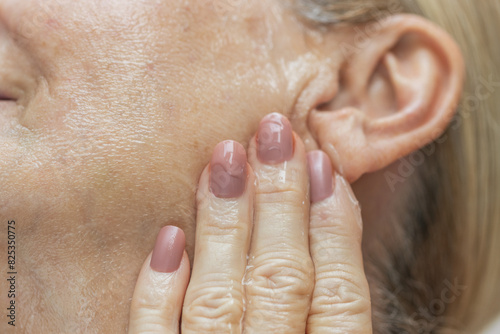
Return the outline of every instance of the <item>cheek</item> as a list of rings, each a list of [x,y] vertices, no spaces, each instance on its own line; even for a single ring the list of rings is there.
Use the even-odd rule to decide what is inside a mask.
[[[74,196],[84,195],[98,202],[108,198],[113,204],[117,204],[116,198],[127,199],[142,192],[152,184],[163,184],[162,174],[168,167],[170,145],[167,137],[155,128],[148,126],[143,118],[124,115],[120,117],[93,110],[74,110],[69,112],[57,128],[47,128],[27,129],[19,126],[12,132],[17,134],[8,137],[2,136],[0,171],[1,187],[0,192],[2,201],[9,199],[10,204],[22,207],[27,204],[38,206],[59,209],[61,198],[68,199]]]

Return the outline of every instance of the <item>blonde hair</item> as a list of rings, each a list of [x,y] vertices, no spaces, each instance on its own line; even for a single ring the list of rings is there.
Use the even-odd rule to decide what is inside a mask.
[[[421,15],[438,24],[450,33],[461,47],[466,62],[467,78],[463,96],[455,117],[442,137],[434,142],[432,155],[421,149],[428,159],[418,169],[418,175],[412,180],[415,191],[401,220],[407,219],[415,227],[412,232],[414,252],[411,256],[392,255],[394,270],[386,277],[385,288],[375,287],[377,291],[372,293],[374,308],[374,327],[376,333],[454,333],[459,332],[476,333],[500,313],[500,155],[500,45],[497,40],[500,29],[500,1],[438,0],[301,0],[299,8],[303,16],[320,23],[361,23],[376,19],[372,13],[394,14],[392,9]],[[430,308],[439,301],[446,306],[438,316],[414,317],[419,308]],[[452,298],[443,293],[445,285],[456,284],[464,288]],[[404,290],[393,293],[399,288]]]

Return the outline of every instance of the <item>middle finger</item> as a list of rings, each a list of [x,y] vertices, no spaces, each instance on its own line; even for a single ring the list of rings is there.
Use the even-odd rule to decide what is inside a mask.
[[[289,121],[279,114],[275,113],[265,116],[259,126],[258,134],[251,141],[248,154],[249,162],[255,172],[257,183],[255,191],[254,224],[246,281],[246,311],[244,321],[245,332],[267,333],[271,332],[296,333],[304,333],[313,286],[314,270],[309,251],[308,230],[309,211],[308,182],[305,149],[300,139],[293,134]]]

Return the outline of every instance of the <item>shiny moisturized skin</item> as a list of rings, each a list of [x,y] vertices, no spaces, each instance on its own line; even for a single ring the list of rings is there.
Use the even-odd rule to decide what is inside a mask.
[[[302,21],[289,8],[289,1],[161,0],[134,1],[4,0],[0,1],[0,220],[16,220],[18,284],[23,287],[18,296],[18,330],[30,333],[88,333],[125,332],[131,298],[140,266],[152,248],[159,229],[167,225],[179,226],[185,232],[187,255],[192,259],[194,251],[197,184],[216,144],[224,140],[234,140],[250,151],[255,150],[255,141],[249,142],[263,116],[276,111],[285,115],[307,151],[321,148],[340,166],[346,179],[351,183],[365,173],[376,172],[354,187],[364,209],[365,235],[388,235],[383,214],[394,212],[411,181],[401,185],[396,192],[389,190],[381,170],[437,136],[449,123],[461,89],[463,65],[458,48],[446,33],[422,19],[400,15],[387,19],[363,50],[346,55],[341,45],[357,46],[357,31],[347,26],[319,27]],[[276,170],[276,161],[253,159],[252,164],[261,166],[258,183],[264,188],[299,178],[293,159],[282,163],[281,170]],[[301,205],[308,205],[306,180],[300,182]],[[217,249],[221,259],[232,259],[227,249]],[[240,265],[241,254],[234,255],[232,265]],[[0,240],[7,240],[5,229],[0,229]],[[0,291],[5,291],[8,282],[1,280]],[[269,213],[256,219],[276,219]],[[262,231],[260,240],[265,243],[268,234]],[[271,198],[281,204],[282,194]],[[6,272],[6,262],[0,263],[0,270]],[[6,322],[1,322],[0,333],[5,331]],[[224,200],[211,194],[210,201]],[[252,195],[246,186],[243,197]],[[241,213],[252,203],[249,198]]]
[[[339,330],[343,333],[371,333],[371,302],[361,254],[361,219],[358,202],[345,201],[346,197],[352,197],[349,185],[337,173],[334,197],[332,171],[307,169],[305,160],[320,162],[321,155],[314,151],[306,156],[302,140],[292,132],[291,136],[283,136],[279,146],[295,146],[289,159],[281,163],[266,163],[256,156],[265,144],[253,137],[248,152],[248,181],[244,190],[239,196],[225,199],[215,195],[208,185],[213,169],[207,167],[201,176],[197,193],[196,242],[194,262],[188,284],[189,265],[187,256],[182,257],[178,270],[160,275],[151,269],[147,259],[141,270],[131,303],[129,329],[130,334],[149,332],[177,333],[180,326],[182,334],[199,333],[331,333]],[[317,177],[330,184],[330,193],[323,201],[309,204],[307,179],[313,180]],[[215,147],[212,159],[218,160],[222,148],[236,146],[232,141],[223,141]],[[151,256],[155,257],[157,246],[164,248],[163,228]],[[287,123],[283,116],[270,114],[277,124]],[[266,131],[267,123],[261,121],[258,132]],[[313,197],[318,189],[311,188]]]
[[[3,222],[12,218],[17,222],[19,286],[23,286],[18,302],[23,311],[18,314],[19,329],[29,332],[93,332],[122,331],[126,328],[129,302],[140,265],[152,247],[159,229],[168,224],[184,228],[188,253],[192,256],[194,238],[195,192],[200,173],[210,159],[212,149],[220,140],[233,139],[245,145],[256,130],[262,116],[274,111],[290,114],[307,84],[316,74],[315,56],[306,42],[313,37],[303,33],[301,23],[278,1],[255,1],[219,6],[213,1],[80,1],[2,0],[0,4],[0,90],[10,101],[0,102],[0,216]],[[0,283],[3,292],[6,283]]]

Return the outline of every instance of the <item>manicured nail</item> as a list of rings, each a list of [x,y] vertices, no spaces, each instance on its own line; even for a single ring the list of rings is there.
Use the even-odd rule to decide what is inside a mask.
[[[227,140],[216,145],[210,163],[210,189],[214,195],[220,198],[236,198],[242,195],[245,190],[247,175],[247,157],[246,152],[243,146],[235,141]]]
[[[262,163],[269,164],[277,164],[289,160],[293,157],[294,145],[292,128],[290,123],[287,118],[277,113],[273,113],[266,116],[261,120],[257,134],[257,157]]]
[[[185,237],[184,232],[180,228],[173,226],[165,226],[159,231],[153,251],[150,264],[151,268],[157,272],[168,273],[176,271],[180,265],[185,247]]]
[[[329,157],[322,151],[318,150],[316,151],[312,151],[307,154],[307,161],[310,185],[311,202],[315,203],[323,200],[329,197],[333,194],[333,176],[331,163]]]

